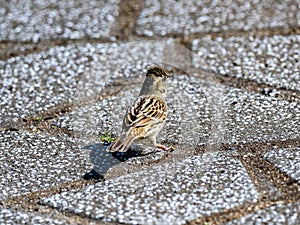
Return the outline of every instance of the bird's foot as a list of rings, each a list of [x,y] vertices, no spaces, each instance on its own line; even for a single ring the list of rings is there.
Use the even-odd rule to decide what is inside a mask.
[[[168,147],[164,145],[158,144],[155,146],[161,150],[168,151],[173,151],[174,149],[174,147],[172,146]]]

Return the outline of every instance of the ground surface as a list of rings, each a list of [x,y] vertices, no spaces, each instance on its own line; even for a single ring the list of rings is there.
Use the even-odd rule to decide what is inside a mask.
[[[0,166],[2,173],[0,180],[0,224],[249,224],[300,224],[300,52],[300,1],[183,1],[109,1],[69,1],[65,4],[58,1],[9,1],[0,3],[0,106]],[[110,132],[115,136],[120,135],[122,118],[127,106],[138,94],[147,66],[152,64],[163,65],[171,77],[168,81],[168,97],[169,113],[166,125],[159,137],[159,142],[176,147],[173,152],[154,152],[144,145],[133,145],[133,151],[123,154],[109,154],[99,138],[100,133]]]

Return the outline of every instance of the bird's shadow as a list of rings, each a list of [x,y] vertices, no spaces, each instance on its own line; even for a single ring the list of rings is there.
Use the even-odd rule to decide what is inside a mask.
[[[143,151],[141,150],[132,150],[131,148],[126,152],[115,152],[111,153],[106,151],[106,150],[109,146],[109,144],[97,143],[89,145],[83,147],[83,149],[86,149],[90,151],[89,159],[93,164],[94,166],[92,170],[84,175],[82,179],[89,180],[104,180],[104,176],[107,171],[112,167],[120,163],[128,160],[135,157],[144,156]]]

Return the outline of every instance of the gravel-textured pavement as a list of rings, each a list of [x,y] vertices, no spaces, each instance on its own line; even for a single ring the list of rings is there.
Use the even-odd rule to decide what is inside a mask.
[[[82,2],[76,1],[61,2],[56,0],[38,1],[0,1],[0,167],[2,174],[0,181],[0,224],[229,224],[300,224],[300,52],[300,1],[242,1],[238,0],[214,1],[136,1],[115,0]],[[175,148],[172,152],[157,151],[146,142],[136,142],[127,153],[107,153],[99,137],[109,131],[114,138],[120,134],[122,121],[126,108],[138,95],[147,67],[154,64],[162,65],[169,75],[167,100],[169,112],[166,124],[158,138],[159,142]]]

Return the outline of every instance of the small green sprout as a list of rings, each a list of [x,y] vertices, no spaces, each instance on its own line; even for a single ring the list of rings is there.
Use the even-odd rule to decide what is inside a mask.
[[[34,118],[34,120],[40,123],[43,119],[42,117],[38,117]]]
[[[115,137],[114,139],[109,132],[104,133],[106,134],[100,134],[100,138],[102,142],[110,144],[110,143],[115,141]]]

